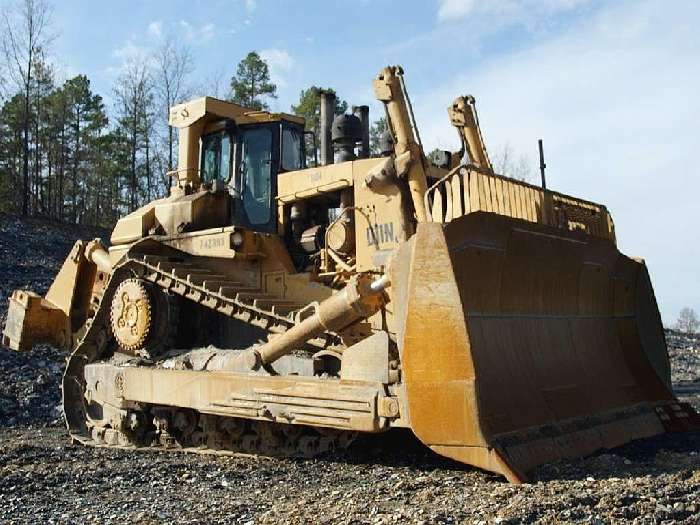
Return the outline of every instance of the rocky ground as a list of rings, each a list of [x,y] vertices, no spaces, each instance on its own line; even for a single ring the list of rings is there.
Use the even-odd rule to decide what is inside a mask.
[[[603,523],[700,523],[700,433],[668,435],[637,442],[578,461],[563,462],[539,468],[531,483],[513,487],[498,477],[434,456],[406,434],[363,440],[341,455],[311,460],[252,457],[222,457],[172,453],[156,453],[84,448],[70,443],[60,420],[60,378],[64,355],[47,347],[20,354],[0,348],[0,523],[180,523],[545,523],[560,522]],[[107,237],[106,232],[58,226],[40,221],[23,222],[14,217],[0,214],[0,323],[4,325],[8,295],[14,288],[30,288],[43,294],[76,238]],[[669,331],[667,337],[677,393],[700,407],[700,341]]]

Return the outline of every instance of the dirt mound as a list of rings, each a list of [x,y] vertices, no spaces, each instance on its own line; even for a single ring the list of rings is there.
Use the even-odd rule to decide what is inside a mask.
[[[42,219],[22,219],[12,215],[0,214],[0,266],[2,273],[0,280],[0,325],[4,328],[7,312],[8,298],[14,289],[32,290],[42,295],[46,293],[54,277],[76,240],[99,237],[107,242],[109,238],[109,231],[90,227],[60,224]],[[13,352],[0,345],[0,426],[41,426],[61,422],[60,401],[60,384],[65,358],[64,354],[49,346],[43,346],[24,353]]]

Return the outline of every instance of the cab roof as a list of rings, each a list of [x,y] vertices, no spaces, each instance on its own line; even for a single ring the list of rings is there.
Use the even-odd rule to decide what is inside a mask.
[[[251,109],[234,103],[210,97],[201,97],[178,105],[172,106],[169,113],[169,125],[178,128],[188,127],[203,119],[207,122],[218,120],[222,118],[230,118],[238,124],[245,124],[287,121],[302,125],[305,125],[305,118],[285,113],[273,113],[265,111]]]

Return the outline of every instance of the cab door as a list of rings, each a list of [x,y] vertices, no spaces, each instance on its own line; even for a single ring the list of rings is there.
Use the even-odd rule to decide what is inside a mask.
[[[285,122],[239,126],[235,149],[235,176],[231,178],[230,191],[234,198],[233,220],[235,224],[257,231],[273,233],[277,232],[277,177],[280,172],[303,169],[305,165],[303,138],[303,131],[300,127]]]
[[[236,171],[232,191],[235,203],[233,213],[234,223],[260,232],[276,232],[276,209],[274,198],[276,194],[279,159],[278,148],[279,141],[278,134],[279,125],[255,125],[255,126],[240,127],[236,145]]]

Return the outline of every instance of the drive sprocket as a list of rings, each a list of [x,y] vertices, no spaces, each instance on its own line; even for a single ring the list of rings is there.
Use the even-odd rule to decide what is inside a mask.
[[[152,298],[144,282],[134,277],[121,282],[115,291],[111,305],[110,314],[111,328],[116,340],[122,349],[132,353],[144,347],[150,336],[153,326]]]

